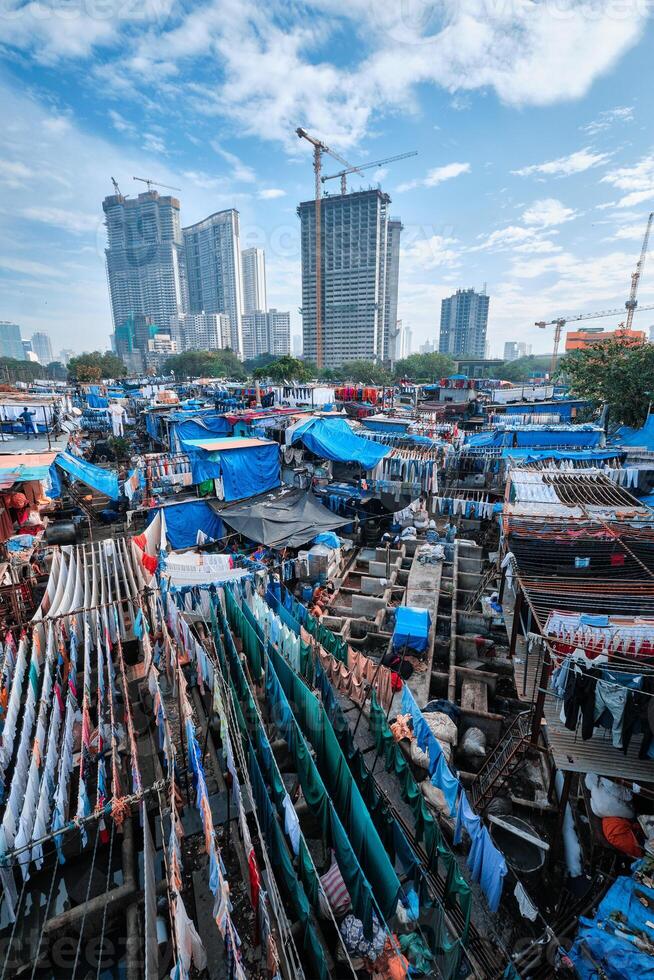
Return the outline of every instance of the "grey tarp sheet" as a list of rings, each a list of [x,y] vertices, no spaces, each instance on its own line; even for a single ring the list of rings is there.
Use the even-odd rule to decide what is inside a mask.
[[[318,534],[341,527],[351,522],[351,518],[340,517],[329,510],[309,491],[291,488],[287,490],[234,504],[226,505],[211,500],[210,505],[231,528],[258,543],[272,547],[298,547],[310,541]]]

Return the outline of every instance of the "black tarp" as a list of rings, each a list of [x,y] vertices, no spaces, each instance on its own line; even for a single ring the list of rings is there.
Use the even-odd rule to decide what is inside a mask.
[[[351,518],[339,517],[324,506],[312,492],[293,488],[289,488],[273,494],[269,494],[234,504],[226,505],[211,500],[210,505],[231,528],[255,542],[271,547],[298,547],[310,541],[318,534],[339,528],[351,522]]]

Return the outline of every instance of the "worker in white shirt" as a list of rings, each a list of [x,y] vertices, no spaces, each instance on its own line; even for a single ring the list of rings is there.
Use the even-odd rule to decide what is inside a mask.
[[[114,437],[119,437],[124,435],[124,420],[126,412],[123,406],[118,402],[113,402],[109,405],[108,409],[111,415],[112,429]]]

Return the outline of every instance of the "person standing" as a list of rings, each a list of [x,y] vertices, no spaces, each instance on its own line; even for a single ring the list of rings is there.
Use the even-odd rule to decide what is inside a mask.
[[[112,426],[112,430],[114,437],[122,437],[124,434],[124,425],[125,409],[119,402],[112,402],[109,406],[109,411],[111,415]]]
[[[23,411],[19,416],[24,426],[26,439],[30,440],[30,435],[34,435],[35,440],[37,437],[37,431],[33,419],[35,415],[35,412],[30,412],[27,407],[24,407]]]

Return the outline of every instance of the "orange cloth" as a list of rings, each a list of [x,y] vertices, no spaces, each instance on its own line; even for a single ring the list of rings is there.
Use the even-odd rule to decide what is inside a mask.
[[[625,818],[617,817],[604,817],[602,821],[602,831],[609,844],[631,857],[638,858],[643,855],[643,850],[635,833],[638,824]]]

